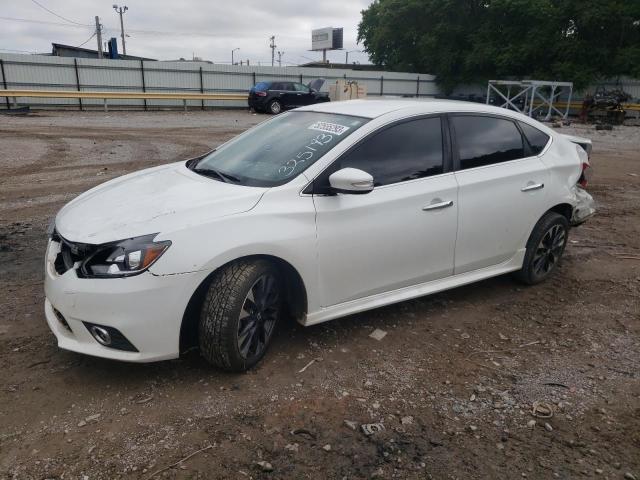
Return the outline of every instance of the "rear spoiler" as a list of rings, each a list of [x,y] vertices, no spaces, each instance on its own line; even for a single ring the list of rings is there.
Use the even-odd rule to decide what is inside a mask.
[[[590,158],[592,149],[592,140],[582,137],[575,136],[564,134],[561,135],[573,143],[581,146],[585,151]]]

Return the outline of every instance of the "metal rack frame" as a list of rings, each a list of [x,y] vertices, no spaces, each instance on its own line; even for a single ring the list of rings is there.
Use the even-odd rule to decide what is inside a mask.
[[[532,117],[537,113],[547,107],[547,112],[544,119],[548,121],[554,112],[565,120],[568,116],[569,110],[573,93],[573,82],[568,82],[529,80],[522,80],[518,81],[510,80],[489,80],[487,87],[487,93],[486,104],[490,103],[492,91],[502,99],[504,103],[497,105],[501,107],[514,110]],[[568,92],[568,98],[564,112],[560,111],[556,106],[561,95]],[[507,93],[505,96],[499,89],[500,86],[507,87]],[[520,108],[515,102],[522,103]]]

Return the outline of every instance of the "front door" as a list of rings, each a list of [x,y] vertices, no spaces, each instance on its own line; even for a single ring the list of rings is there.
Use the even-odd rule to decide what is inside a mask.
[[[310,88],[304,85],[299,83],[295,83],[294,86],[296,93],[296,102],[297,106],[307,105],[312,103],[313,95],[311,92]]]
[[[322,305],[325,307],[449,276],[453,271],[455,242],[457,225],[457,185],[454,174],[446,168],[441,121],[440,117],[427,117],[395,124],[367,137],[337,160],[314,183],[314,202],[317,213],[316,218]],[[374,176],[374,191],[361,195],[345,194],[327,195],[328,177],[333,172],[346,167],[359,168]]]

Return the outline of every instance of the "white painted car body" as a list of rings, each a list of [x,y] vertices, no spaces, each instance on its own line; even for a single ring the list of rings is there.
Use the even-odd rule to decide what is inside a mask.
[[[215,269],[240,258],[256,255],[274,257],[287,263],[300,275],[306,294],[306,306],[298,321],[307,326],[521,269],[527,240],[536,222],[549,210],[558,205],[570,205],[577,224],[593,213],[593,200],[577,185],[586,156],[575,144],[586,139],[568,139],[534,120],[509,110],[465,102],[397,100],[360,100],[311,105],[297,110],[353,115],[372,119],[302,172],[280,187],[262,188],[223,183],[197,174],[179,162],[148,169],[106,182],[72,200],[56,215],[55,229],[62,238],[74,242],[100,244],[157,232],[156,240],[170,240],[172,246],[143,273],[132,277],[107,279],[80,278],[75,268],[58,275],[54,265],[61,243],[49,241],[45,263],[45,314],[61,348],[92,355],[126,361],[152,361],[179,357],[180,331],[185,311],[195,291]],[[378,187],[364,195],[310,195],[303,192],[310,182],[353,145],[379,128],[402,119],[429,114],[457,113],[489,114],[531,124],[551,138],[540,155]],[[82,322],[111,326],[120,330],[138,351],[123,351],[99,345]],[[69,328],[60,323],[59,315],[63,316]],[[525,190],[541,183],[545,188]],[[436,208],[447,201],[450,208]]]

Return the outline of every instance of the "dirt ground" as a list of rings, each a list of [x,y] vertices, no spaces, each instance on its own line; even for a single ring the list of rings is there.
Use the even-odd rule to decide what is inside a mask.
[[[0,118],[0,479],[140,479],[155,478],[188,479],[247,478],[328,479],[393,478],[423,479],[518,478],[575,478],[640,479],[640,127],[617,127],[611,132],[597,132],[591,127],[565,127],[560,131],[594,138],[594,176],[590,189],[598,203],[598,215],[572,232],[563,265],[550,281],[534,287],[523,287],[506,276],[308,328],[293,324],[283,325],[263,364],[246,374],[232,376],[210,368],[194,351],[178,360],[146,365],[115,363],[59,350],[44,320],[42,276],[46,225],[62,205],[90,187],[124,173],[200,154],[264,118],[243,112],[42,112],[21,118]],[[534,402],[552,405],[552,418],[537,418],[531,414]],[[387,429],[365,437],[359,424],[381,422]],[[388,332],[380,342],[368,336],[375,328]]]

